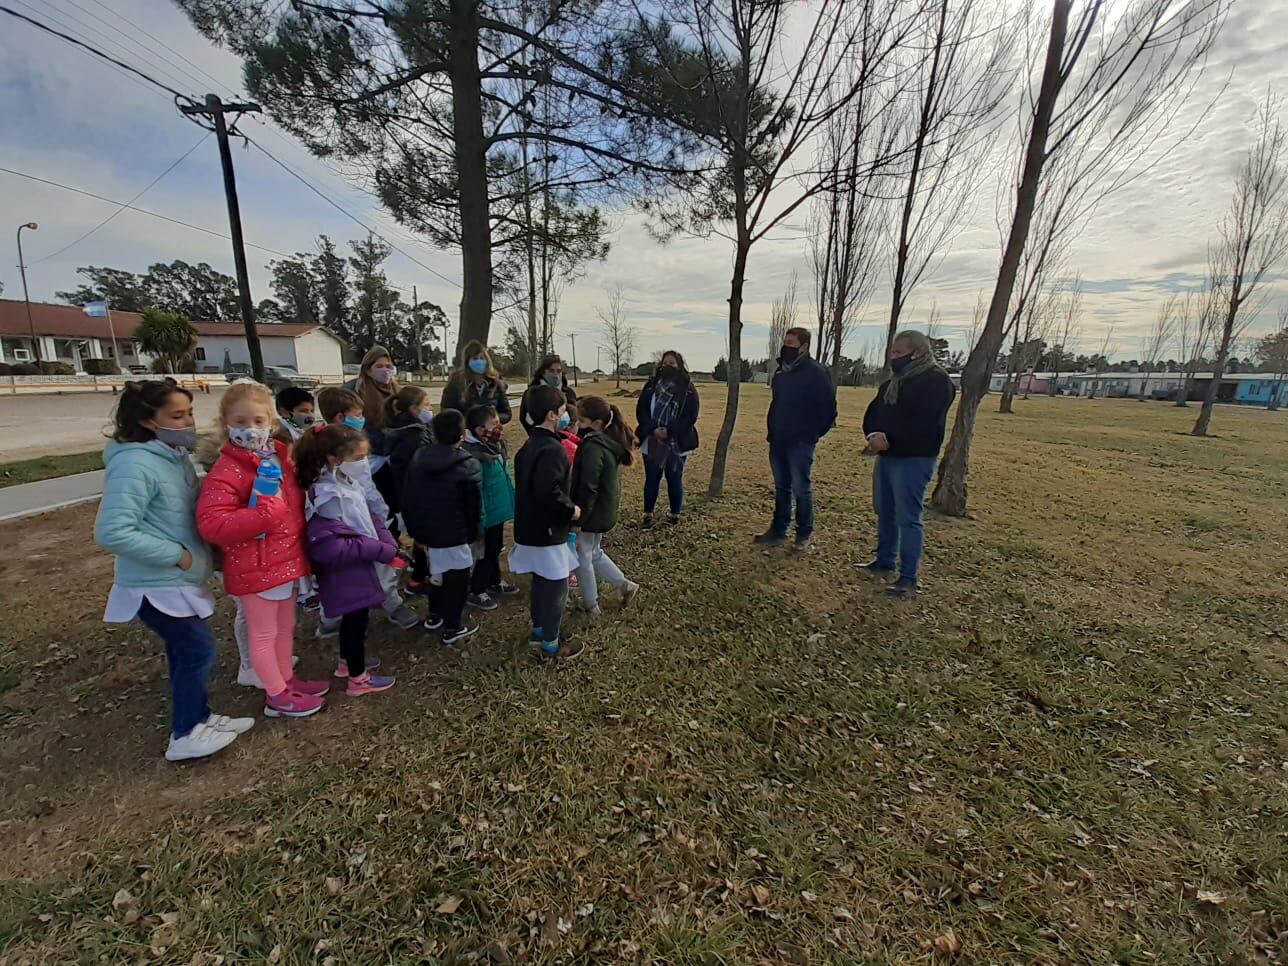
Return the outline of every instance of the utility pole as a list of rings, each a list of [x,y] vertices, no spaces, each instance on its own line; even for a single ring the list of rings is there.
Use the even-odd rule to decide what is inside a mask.
[[[572,350],[572,360],[574,379],[574,387],[578,387],[578,372],[576,360],[575,333],[569,334]]]
[[[258,382],[264,382],[264,364],[255,320],[254,305],[251,297],[241,221],[226,118],[227,114],[259,113],[262,108],[252,103],[224,104],[218,95],[206,94],[204,106],[191,105],[179,107],[184,115],[210,119],[219,147],[241,309],[253,377]]]
[[[37,365],[41,362],[41,354],[39,340],[36,333],[32,316],[25,267],[21,245],[21,233],[23,229],[37,230],[38,226],[36,222],[30,222],[19,225],[16,234],[20,273],[23,285],[24,299],[34,355]]]
[[[424,373],[425,369],[423,360],[422,331],[421,319],[416,285],[413,285],[413,325],[416,343],[416,355],[418,372]]]

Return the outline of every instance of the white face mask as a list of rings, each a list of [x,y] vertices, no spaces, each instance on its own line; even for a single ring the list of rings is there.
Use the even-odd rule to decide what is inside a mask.
[[[235,445],[244,449],[256,452],[262,452],[269,448],[271,440],[271,433],[268,428],[248,427],[230,427],[227,430],[229,441]]]

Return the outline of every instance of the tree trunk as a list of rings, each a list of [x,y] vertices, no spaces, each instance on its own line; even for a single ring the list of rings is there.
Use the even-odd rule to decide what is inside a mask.
[[[535,243],[533,228],[531,196],[531,182],[529,178],[524,195],[525,250],[528,286],[527,328],[528,342],[528,362],[527,366],[529,379],[535,375],[537,348],[537,297]],[[528,142],[525,138],[520,141],[521,160],[526,177],[529,167]]]
[[[477,3],[472,0],[452,0],[453,22],[450,60],[452,85],[454,154],[458,182],[463,284],[457,354],[462,346],[473,339],[487,344],[491,320],[493,282],[489,196],[486,168],[487,145],[483,127],[481,81],[478,60],[479,33]]]
[[[1270,397],[1267,406],[1268,411],[1274,412],[1280,410],[1280,395],[1282,384],[1282,380],[1277,380],[1272,384]]]
[[[1209,429],[1213,408],[1218,395],[1221,382],[1228,360],[1234,326],[1241,301],[1241,288],[1237,278],[1233,281],[1220,345],[1214,366],[1213,377],[1209,385],[1191,434],[1200,437],[1206,436]]]
[[[1177,407],[1188,407],[1188,398],[1192,389],[1193,373],[1187,373],[1180,386],[1177,392],[1177,397],[1174,404]]]
[[[1008,380],[1003,389],[999,404],[999,413],[1013,414],[1013,401],[1015,393],[1012,383]]]
[[[729,300],[727,394],[725,415],[717,438],[707,496],[713,499],[721,497],[723,493],[728,452],[736,424],[740,395],[742,365],[741,350],[741,309],[750,238],[745,230],[739,230],[737,240]]]
[[[962,372],[960,398],[950,438],[940,466],[939,479],[933,494],[933,505],[945,514],[961,516],[966,514],[970,447],[978,408],[987,392],[992,369],[1003,340],[1005,322],[1022,254],[1027,243],[1046,157],[1046,148],[1053,115],[1063,81],[1061,69],[1071,0],[1054,0],[1047,54],[1021,179],[1017,191],[1015,213],[984,328]]]

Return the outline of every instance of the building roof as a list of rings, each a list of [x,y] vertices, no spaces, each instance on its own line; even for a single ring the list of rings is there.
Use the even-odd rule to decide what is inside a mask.
[[[111,339],[112,328],[119,339],[132,338],[143,317],[138,313],[113,311],[110,329],[107,319],[86,316],[80,306],[31,302],[31,321],[37,335],[58,338],[92,338]],[[0,299],[0,336],[30,336],[30,329],[25,304],[22,300]],[[340,341],[334,334],[317,324],[277,323],[262,323],[257,327],[262,338],[296,338],[320,329]],[[198,322],[192,322],[199,336],[241,336],[244,331],[241,321]]]

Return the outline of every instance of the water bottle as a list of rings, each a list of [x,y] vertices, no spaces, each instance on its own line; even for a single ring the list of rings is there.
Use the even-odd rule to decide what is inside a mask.
[[[252,487],[252,491],[248,506],[253,507],[257,506],[260,496],[269,497],[276,496],[280,491],[283,474],[281,466],[276,455],[261,457],[258,465],[256,477]],[[267,534],[261,534],[255,539],[264,539]]]

